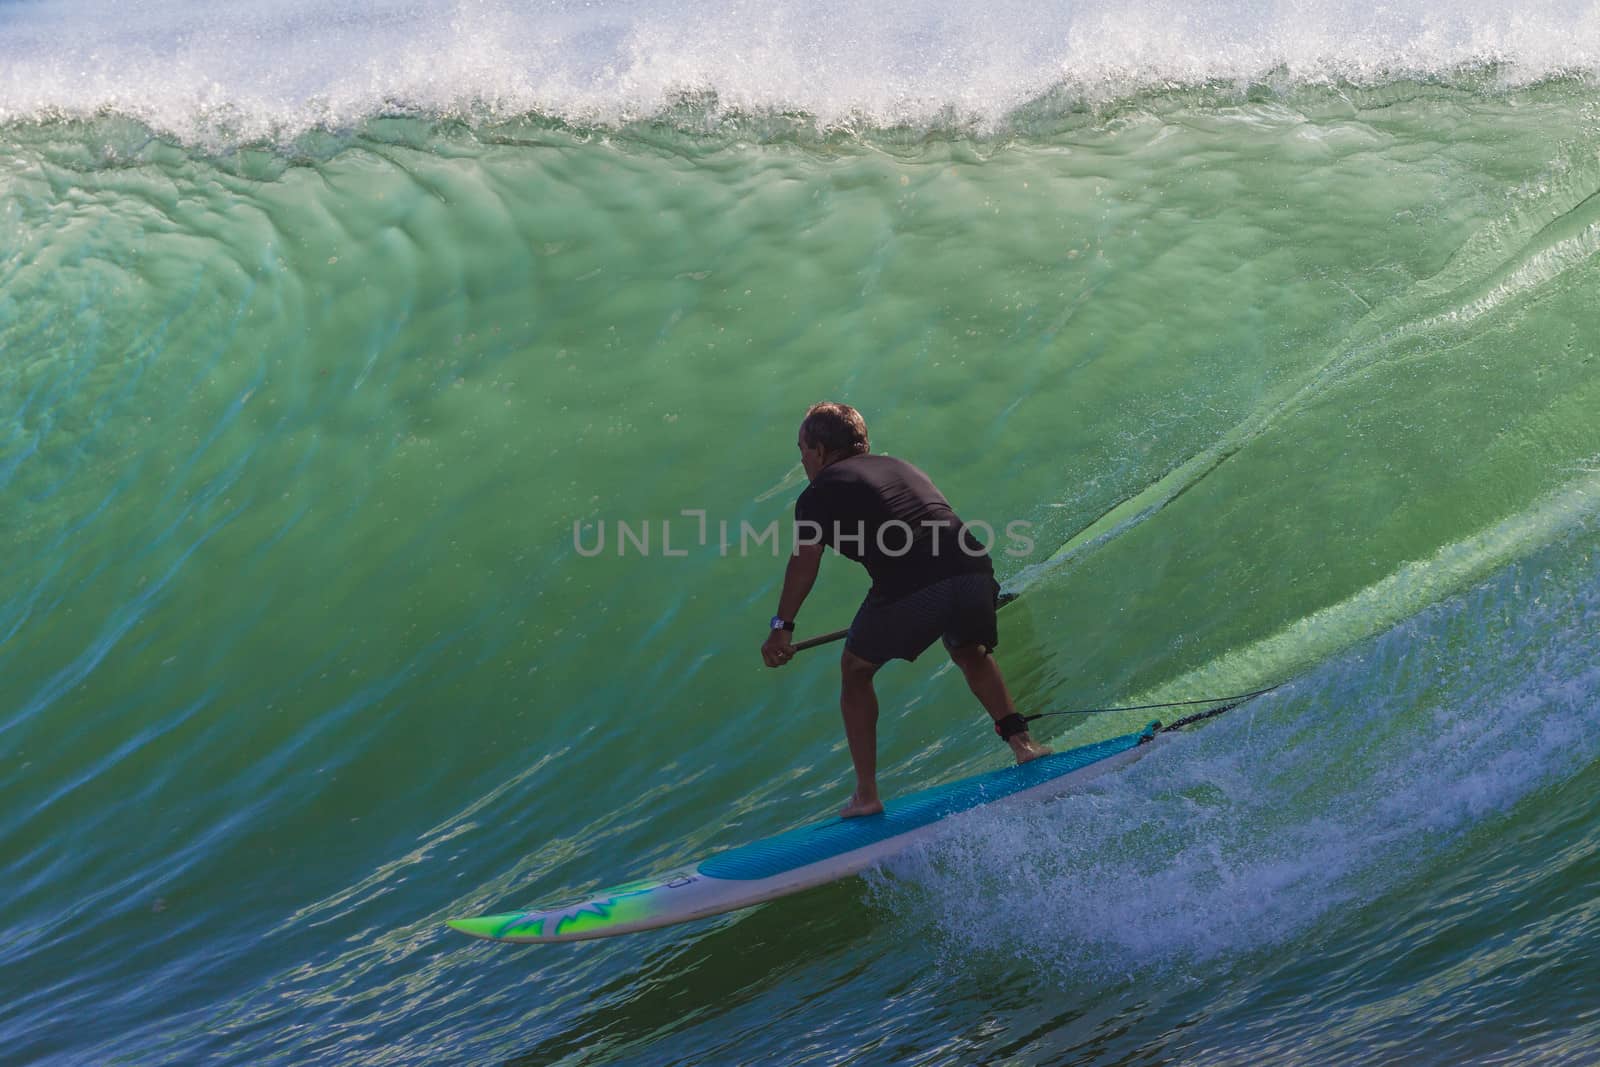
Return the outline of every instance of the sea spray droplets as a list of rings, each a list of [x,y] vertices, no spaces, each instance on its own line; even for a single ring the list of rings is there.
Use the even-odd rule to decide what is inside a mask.
[[[875,896],[922,936],[935,936],[953,964],[972,956],[1024,960],[1039,973],[1070,984],[1173,971],[1201,975],[1240,957],[1312,935],[1322,924],[1352,922],[1350,908],[1408,889],[1462,844],[1463,836],[1600,758],[1600,639],[1591,623],[1600,605],[1600,574],[1569,589],[1535,557],[1466,594],[1426,612],[1283,690],[1169,742],[1124,772],[1101,779],[1087,792],[1013,810],[974,812],[952,834],[872,876]]]
[[[1256,817],[1269,802],[1260,787],[1224,770],[1229,758],[1188,766],[1177,765],[1194,754],[1181,745],[1167,745],[1147,758],[1162,770],[1139,769],[1088,792],[1005,814],[987,812],[975,818],[961,836],[929,847],[921,869],[901,872],[904,879],[879,886],[902,907],[911,898],[913,923],[934,923],[956,957],[973,954],[1023,958],[1036,970],[1062,982],[1106,982],[1147,971],[1190,970],[1292,937],[1330,908],[1350,901],[1354,890],[1341,883],[1353,851],[1346,840],[1322,826],[1275,828]],[[1132,780],[1147,780],[1154,772],[1162,778],[1159,792],[1147,792]]]

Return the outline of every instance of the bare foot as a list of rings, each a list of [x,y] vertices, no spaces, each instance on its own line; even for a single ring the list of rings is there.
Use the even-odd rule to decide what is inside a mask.
[[[858,790],[852,797],[850,801],[839,813],[840,818],[845,819],[879,814],[884,810],[881,800],[874,794],[868,799],[863,800]]]
[[[1026,763],[1044,756],[1052,754],[1052,750],[1047,747],[1035,743],[1027,733],[1022,733],[1009,738],[1009,743],[1018,764]]]

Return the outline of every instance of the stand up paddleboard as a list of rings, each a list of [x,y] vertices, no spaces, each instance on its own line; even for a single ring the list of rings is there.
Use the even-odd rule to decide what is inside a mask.
[[[1141,730],[913,793],[888,802],[880,815],[849,819],[833,818],[726,851],[660,877],[616,887],[569,906],[449,921],[448,925],[464,933],[489,940],[528,943],[574,941],[607,937],[680,923],[758,904],[847,877],[937,832],[942,821],[960,813],[1002,801],[1039,799],[1069,791],[1097,776],[1136,760],[1162,729],[1156,721]]]

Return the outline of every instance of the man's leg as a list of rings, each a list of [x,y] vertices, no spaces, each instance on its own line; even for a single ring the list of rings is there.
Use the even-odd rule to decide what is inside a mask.
[[[1016,713],[999,667],[987,647],[981,644],[967,644],[948,649],[951,658],[962,671],[971,690],[996,723]],[[1033,742],[1028,732],[1011,735],[1007,740],[1019,764],[1049,754],[1050,750]]]
[[[878,705],[873,685],[873,676],[881,665],[862,658],[846,650],[841,657],[842,682],[841,703],[845,732],[856,776],[856,789],[851,801],[841,810],[840,816],[844,818],[876,814],[884,809],[878,795],[875,775],[876,757],[876,725],[878,717]]]

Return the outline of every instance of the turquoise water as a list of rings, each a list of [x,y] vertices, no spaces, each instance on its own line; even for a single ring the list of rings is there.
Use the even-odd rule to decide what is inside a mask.
[[[1594,1062],[1600,1055],[1595,999],[1600,575],[1600,311],[1600,104],[1592,8],[1277,6],[844,7],[376,5],[114,9],[0,3],[0,1021],[0,1048],[19,1063],[917,1063]],[[522,949],[468,942],[443,919],[555,903],[808,823],[850,792],[829,649],[773,673],[757,657],[782,562],[738,535],[785,519],[802,482],[792,435],[807,404],[826,397],[861,407],[875,446],[926,468],[967,518],[1030,524],[1032,552],[996,555],[1001,578],[1024,595],[1002,615],[1000,662],[1026,711],[1179,699],[1286,684],[1079,794],[956,833],[875,873],[748,912],[610,942]],[[882,786],[895,796],[1001,765],[1004,753],[955,674],[932,655],[880,675]],[[834,558],[799,619],[802,636],[846,625],[865,578]],[[1136,714],[1053,720],[1052,744],[1086,744],[1142,725]]]

